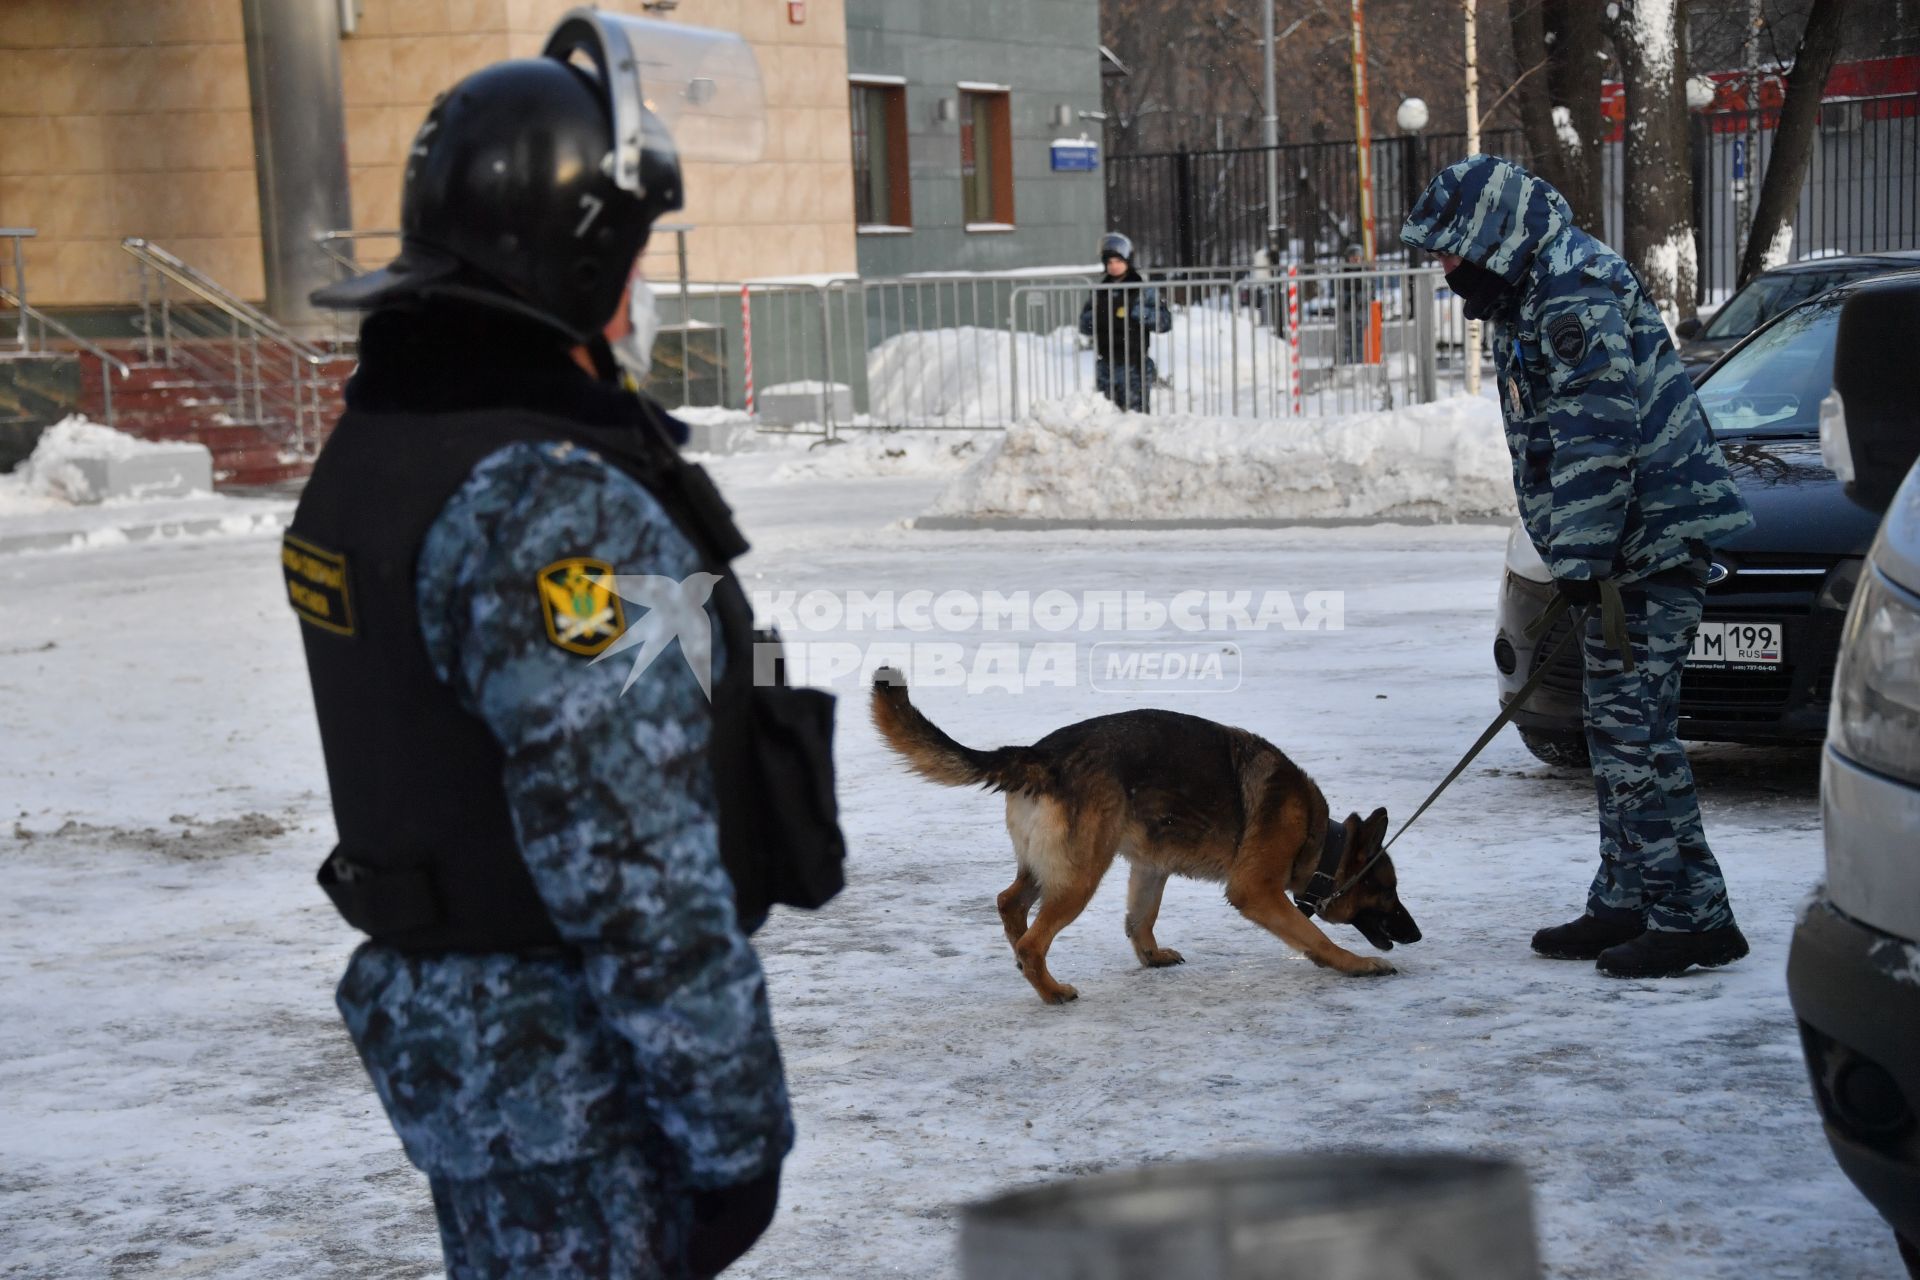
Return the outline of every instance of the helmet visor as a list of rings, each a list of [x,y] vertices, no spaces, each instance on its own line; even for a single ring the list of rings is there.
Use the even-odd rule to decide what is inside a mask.
[[[607,86],[612,105],[615,142],[615,180],[624,190],[640,192],[643,154],[665,161],[748,163],[759,159],[764,149],[766,126],[765,96],[757,61],[751,47],[740,36],[715,30],[582,8],[570,11],[551,33],[543,53],[588,68]]]

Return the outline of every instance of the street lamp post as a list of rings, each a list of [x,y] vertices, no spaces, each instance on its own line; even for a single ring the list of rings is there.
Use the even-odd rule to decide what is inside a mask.
[[[1464,0],[1465,24],[1465,100],[1468,155],[1480,154],[1480,124],[1478,104],[1477,39],[1476,23],[1477,13],[1477,0]],[[1469,320],[1467,324],[1465,368],[1467,395],[1478,395],[1480,387],[1480,367],[1482,340],[1482,326],[1478,320]]]
[[[1263,145],[1266,149],[1265,170],[1267,193],[1267,251],[1269,268],[1276,266],[1280,259],[1280,232],[1278,154],[1278,125],[1275,59],[1275,24],[1274,7],[1278,0],[1260,0],[1261,6],[1264,66],[1263,71]]]

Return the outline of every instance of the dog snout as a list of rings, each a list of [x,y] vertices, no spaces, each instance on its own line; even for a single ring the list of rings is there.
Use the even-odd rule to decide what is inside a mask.
[[[1403,907],[1398,907],[1387,916],[1385,931],[1396,942],[1406,944],[1416,943],[1422,940],[1422,932],[1409,912]]]

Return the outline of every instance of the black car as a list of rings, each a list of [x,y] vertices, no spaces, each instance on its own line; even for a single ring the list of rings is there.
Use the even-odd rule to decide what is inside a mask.
[[[1841,307],[1862,282],[1841,286],[1778,315],[1729,354],[1698,387],[1701,403],[1756,520],[1754,526],[1715,552],[1700,631],[1683,673],[1678,712],[1681,737],[1693,740],[1817,743],[1823,739],[1841,630],[1878,520],[1847,499],[1837,478],[1820,462],[1820,406],[1831,388],[1834,346]],[[1552,579],[1524,531],[1515,525],[1499,600],[1495,658],[1501,702],[1507,704],[1564,633],[1564,618],[1535,645],[1525,631],[1553,596]],[[1543,684],[1513,719],[1530,751],[1549,764],[1584,765],[1587,758],[1582,711],[1583,668],[1575,645],[1543,676]]]
[[[1920,268],[1920,251],[1888,251],[1879,253],[1818,258],[1791,263],[1755,276],[1704,322],[1692,317],[1681,322],[1675,331],[1682,342],[1679,352],[1684,366],[1697,385],[1713,363],[1745,337],[1782,312],[1831,288],[1862,278]]]

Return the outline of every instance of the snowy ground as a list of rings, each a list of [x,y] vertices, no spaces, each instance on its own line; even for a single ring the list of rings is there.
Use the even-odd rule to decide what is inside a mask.
[[[1661,984],[1616,983],[1527,953],[1530,930],[1575,912],[1591,866],[1590,796],[1584,780],[1538,766],[1509,734],[1400,845],[1403,894],[1428,940],[1394,954],[1400,975],[1359,982],[1317,970],[1241,919],[1205,884],[1170,885],[1158,935],[1189,963],[1143,972],[1121,936],[1122,875],[1054,947],[1052,971],[1081,990],[1076,1005],[1043,1007],[1014,969],[991,905],[1011,870],[997,802],[910,778],[882,751],[856,697],[843,704],[839,756],[851,884],[826,912],[778,917],[759,935],[801,1126],[779,1220],[735,1274],[762,1279],[952,1275],[958,1206],[1003,1187],[1153,1161],[1253,1150],[1466,1148],[1526,1162],[1551,1275],[1560,1277],[1857,1276],[1898,1274],[1887,1232],[1832,1164],[1814,1118],[1781,976],[1795,907],[1820,872],[1815,770],[1810,753],[1714,748],[1698,754],[1706,814],[1755,955],[1727,971]],[[0,792],[13,837],[0,836],[0,1273],[10,1276],[413,1277],[439,1273],[425,1185],[403,1160],[332,1013],[331,984],[353,942],[310,881],[331,831],[295,624],[283,605],[271,538],[245,533],[189,541],[0,556]],[[781,472],[793,455],[769,450],[718,464],[757,548],[747,567],[756,588],[1031,590],[1346,590],[1345,630],[1242,635],[1247,677],[1239,692],[1157,700],[1262,731],[1314,773],[1338,807],[1408,812],[1493,710],[1488,627],[1504,532],[1478,526],[1137,533],[931,533],[902,528],[946,483],[935,474],[852,480]],[[1066,688],[1007,695],[926,688],[918,696],[935,721],[972,744],[1029,740],[1067,721],[1151,701]]]

